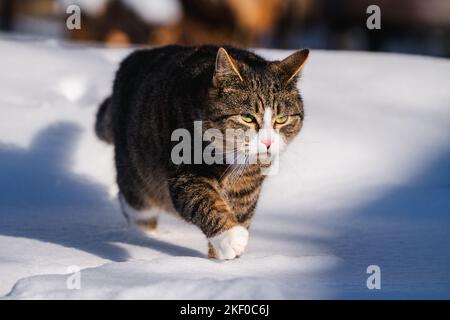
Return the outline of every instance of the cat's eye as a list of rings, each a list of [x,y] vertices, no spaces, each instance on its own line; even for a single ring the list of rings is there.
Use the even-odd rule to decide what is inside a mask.
[[[276,123],[279,124],[283,124],[287,122],[288,118],[288,116],[278,116],[275,120]]]
[[[242,114],[241,117],[242,120],[247,123],[251,123],[255,121],[255,119],[252,115],[248,114]]]

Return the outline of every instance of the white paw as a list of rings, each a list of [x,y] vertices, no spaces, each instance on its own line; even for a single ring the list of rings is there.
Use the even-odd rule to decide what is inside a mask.
[[[233,259],[241,255],[244,251],[247,245],[248,241],[249,233],[247,229],[241,226],[236,226],[220,234],[208,239],[214,248],[216,254],[216,258],[222,260],[228,260]]]

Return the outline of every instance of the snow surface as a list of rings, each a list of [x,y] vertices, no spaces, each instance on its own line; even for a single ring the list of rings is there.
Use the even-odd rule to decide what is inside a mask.
[[[450,61],[416,56],[313,50],[300,83],[307,114],[303,131],[283,156],[279,173],[266,181],[251,230],[247,253],[237,260],[222,262],[206,259],[206,239],[196,228],[171,217],[164,217],[157,235],[146,238],[129,231],[117,205],[112,148],[96,139],[93,132],[94,115],[99,102],[109,94],[114,73],[119,62],[129,51],[121,49],[83,48],[51,41],[14,41],[4,38],[0,42],[0,294],[6,298],[159,298],[369,298],[450,298],[450,89]],[[378,265],[381,269],[381,290],[368,290],[366,285],[368,265]],[[69,290],[66,284],[74,269],[70,266],[80,267],[80,290]],[[289,55],[283,51],[258,50],[265,58],[278,59]]]

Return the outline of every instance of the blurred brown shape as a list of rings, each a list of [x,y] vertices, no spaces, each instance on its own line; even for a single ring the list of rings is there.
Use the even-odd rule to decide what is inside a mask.
[[[93,16],[82,13],[82,28],[79,30],[69,30],[69,37],[74,40],[91,41],[97,41],[104,42],[112,46],[116,45],[139,44],[144,44],[148,43],[151,30],[151,26],[146,22],[137,14],[120,0],[110,0],[105,7],[97,16]]]
[[[345,12],[347,17],[357,19],[361,17],[361,13],[365,13],[366,8],[370,5],[375,4],[379,6],[381,11],[381,18],[384,23],[390,26],[415,28],[418,27],[450,27],[450,0],[396,0],[380,0],[376,1],[368,0],[341,0],[342,7],[346,9],[340,12]]]
[[[253,46],[258,45],[264,37],[274,30],[276,25],[287,8],[288,1],[282,0],[245,0],[247,1],[233,0],[216,1],[206,0],[182,0],[185,15],[182,24],[183,35],[180,40],[185,43],[229,43],[246,46]]]
[[[66,23],[67,15],[64,8],[73,2],[69,0],[0,0],[0,29],[7,32],[27,33],[52,37],[67,37],[73,40],[102,42],[108,45],[160,45],[176,43],[183,44],[229,44],[246,47],[272,47],[290,49],[308,46],[317,48],[383,51],[390,51],[450,56],[450,0],[377,0],[376,4],[381,8],[381,30],[370,30],[366,27],[367,7],[375,3],[372,0],[141,0],[100,0],[100,9],[93,9],[87,1],[72,0],[81,6],[81,30],[67,30]]]
[[[153,25],[145,21],[121,0],[110,0],[104,10],[96,16],[83,15],[83,29],[69,31],[69,37],[76,40],[84,40],[105,42],[111,45],[121,45],[130,43],[160,45],[171,43],[191,44],[210,43],[229,43],[244,46],[255,46],[268,34],[274,29],[287,7],[288,1],[278,0],[180,0],[183,12],[183,16],[178,22],[167,25]]]

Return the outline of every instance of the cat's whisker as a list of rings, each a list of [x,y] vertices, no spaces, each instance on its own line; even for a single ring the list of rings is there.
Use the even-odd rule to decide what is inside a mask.
[[[237,162],[238,164],[240,160],[239,160],[242,155],[243,154],[238,153],[238,157],[236,158],[236,163],[231,163],[223,173],[219,179],[219,181],[223,181],[222,180],[227,174],[231,177],[232,177],[234,172],[238,169],[238,165],[236,164]],[[231,170],[231,171],[228,170],[232,169]]]
[[[240,158],[238,160],[238,164],[236,165],[236,169],[229,175],[232,175],[230,179],[233,182],[240,179],[241,178],[243,174],[245,169],[246,169],[249,156],[247,153],[243,153],[245,154],[241,154]]]

